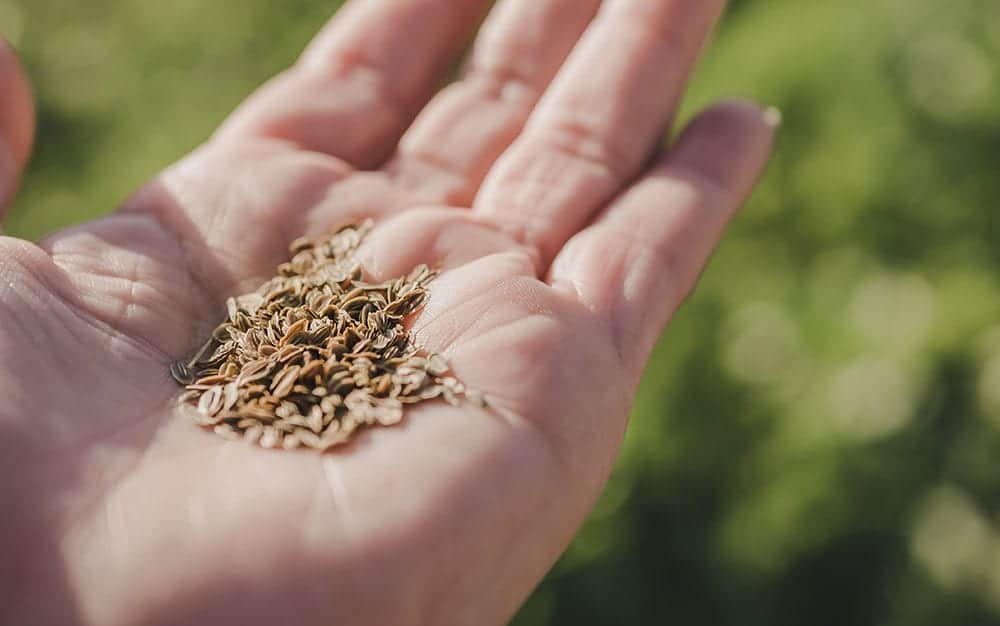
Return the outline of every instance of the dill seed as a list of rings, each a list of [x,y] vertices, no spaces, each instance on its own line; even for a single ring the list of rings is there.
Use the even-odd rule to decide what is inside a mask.
[[[395,424],[403,418],[404,406],[439,397],[455,405],[463,398],[476,405],[486,406],[482,396],[447,374],[451,368],[443,355],[429,354],[413,343],[403,321],[422,307],[427,297],[426,287],[437,273],[423,264],[402,277],[376,284],[367,282],[353,255],[371,227],[371,221],[343,227],[327,240],[296,239],[290,246],[291,259],[277,268],[277,275],[256,290],[227,300],[227,316],[191,358],[171,364],[170,375],[186,389],[178,403],[194,408],[192,420],[228,439],[241,439],[268,448],[292,449],[302,446],[323,450],[348,441],[359,427]]]

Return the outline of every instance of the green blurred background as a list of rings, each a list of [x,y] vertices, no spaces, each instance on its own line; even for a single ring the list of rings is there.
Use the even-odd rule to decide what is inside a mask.
[[[695,81],[684,116],[720,95],[745,94],[782,108],[785,118],[776,158],[758,193],[730,232],[700,287],[665,334],[648,370],[617,469],[598,507],[572,546],[513,622],[518,626],[581,624],[796,625],[1000,625],[1000,235],[993,205],[1000,192],[1000,13],[997,0],[742,0],[733,3]],[[107,212],[132,189],[203,139],[247,92],[288,63],[339,3],[328,0],[87,0],[0,0],[0,30],[19,46],[35,82],[40,113],[38,148],[8,230],[29,238]]]

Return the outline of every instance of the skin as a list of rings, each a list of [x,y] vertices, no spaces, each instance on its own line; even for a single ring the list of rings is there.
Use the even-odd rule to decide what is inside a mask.
[[[668,151],[659,148],[693,64],[722,8],[722,0],[606,0],[520,0],[500,1],[482,28],[462,79],[433,96],[435,86],[489,8],[486,0],[371,0],[350,4],[319,34],[298,63],[253,94],[207,143],[148,183],[112,215],[56,234],[36,244],[0,236],[0,491],[7,505],[0,521],[0,622],[14,624],[501,624],[508,620],[568,544],[602,489],[614,462],[638,381],[655,340],[692,286],[729,218],[744,201],[767,161],[777,120],[748,101],[720,102],[696,118]],[[190,353],[224,313],[224,298],[253,289],[283,260],[288,242],[301,234],[317,236],[365,216],[378,223],[361,252],[363,265],[376,281],[424,263],[443,268],[426,309],[412,321],[417,342],[447,356],[459,378],[488,395],[492,411],[425,402],[395,428],[371,429],[332,454],[270,451],[224,440],[191,424],[173,408],[177,390],[167,373],[169,362]],[[33,124],[29,88],[10,48],[0,50],[0,203],[10,199],[29,154]]]

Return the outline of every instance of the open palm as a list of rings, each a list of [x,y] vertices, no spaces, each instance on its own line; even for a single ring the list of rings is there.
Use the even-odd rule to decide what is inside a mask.
[[[501,1],[483,28],[463,78],[423,104],[490,2],[486,0],[371,0],[350,5],[320,34],[298,63],[252,96],[208,143],[160,175],[109,217],[58,233],[38,244],[0,237],[0,491],[5,501],[0,550],[6,556],[0,622],[15,624],[499,624],[508,619],[568,543],[608,479],[641,371],[655,338],[694,282],[727,220],[749,192],[770,151],[774,119],[746,102],[721,103],[696,118],[669,152],[657,153],[691,67],[722,6],[722,0],[607,0],[540,0]],[[412,327],[418,343],[446,355],[458,376],[490,398],[491,410],[426,403],[412,409],[399,427],[371,429],[332,453],[276,452],[222,439],[181,417],[167,365],[190,352],[223,315],[225,297],[251,290],[270,275],[291,241],[369,216],[377,223],[359,254],[371,278],[399,275],[421,262],[444,269]],[[23,78],[9,50],[0,57],[0,136],[13,158],[0,161],[0,203],[26,159],[30,142],[30,112]]]

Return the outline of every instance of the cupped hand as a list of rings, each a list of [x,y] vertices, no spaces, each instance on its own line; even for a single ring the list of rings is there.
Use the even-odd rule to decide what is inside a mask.
[[[432,91],[491,3],[486,0],[372,0],[348,5],[314,41],[299,61],[248,99],[209,141],[144,187],[113,214],[34,243],[0,237],[0,493],[3,497],[0,622],[14,624],[435,624],[503,624],[567,546],[609,476],[642,369],[657,336],[694,282],[726,223],[749,193],[769,154],[775,119],[747,102],[721,102],[696,118],[668,151],[660,148],[693,64],[724,3],[720,0],[605,0],[503,0],[486,20],[461,79],[434,96]],[[489,410],[425,402],[396,427],[371,429],[331,453],[271,451],[227,440],[198,428],[178,412],[168,363],[189,354],[225,313],[224,298],[256,288],[284,258],[289,241],[369,217],[377,224],[359,254],[371,277],[400,275],[420,262],[442,268],[426,307],[411,323],[418,343],[447,356],[458,376],[490,399]],[[0,53],[0,203],[9,200],[31,148],[31,111],[25,79],[9,49]]]

